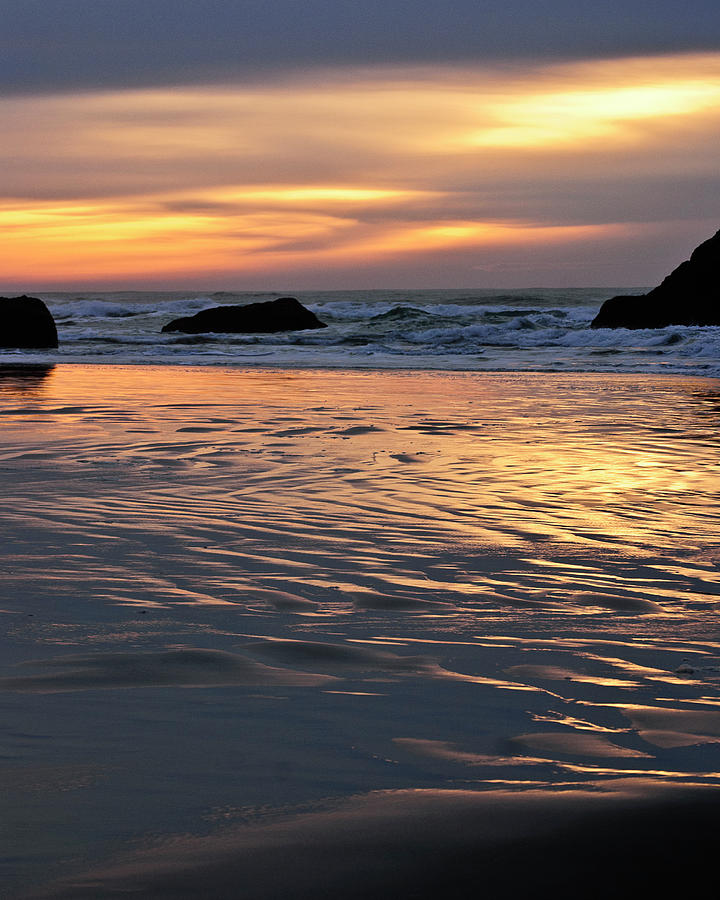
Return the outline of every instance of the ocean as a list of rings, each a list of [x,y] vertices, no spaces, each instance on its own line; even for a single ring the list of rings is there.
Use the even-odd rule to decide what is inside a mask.
[[[231,292],[87,292],[42,294],[58,324],[60,348],[53,352],[2,351],[4,361],[96,363],[297,367],[304,368],[368,368],[429,370],[654,373],[720,376],[720,328],[672,326],[661,330],[589,329],[589,325],[604,299],[619,293],[642,293],[642,288],[612,288],[492,290],[393,290],[297,292],[293,294],[330,327],[320,330],[264,335],[206,335],[160,334],[162,326],[174,318],[193,314],[204,308],[274,299],[284,293]]]

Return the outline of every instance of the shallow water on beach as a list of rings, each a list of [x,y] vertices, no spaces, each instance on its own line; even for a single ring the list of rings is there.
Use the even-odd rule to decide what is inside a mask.
[[[164,845],[169,838],[305,814],[371,791],[529,791],[642,778],[681,784],[720,784],[720,542],[718,538],[720,381],[649,376],[291,371],[63,365],[0,369],[2,558],[0,706],[4,723],[0,772],[9,815],[1,873],[17,894],[134,848]]]

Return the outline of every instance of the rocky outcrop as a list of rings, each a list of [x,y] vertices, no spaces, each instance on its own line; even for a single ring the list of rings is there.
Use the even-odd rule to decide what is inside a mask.
[[[592,328],[661,328],[671,325],[720,325],[720,230],[714,236],[697,247],[688,260],[682,263],[657,287],[646,294],[637,296],[616,296],[606,301],[591,324]]]
[[[0,348],[34,349],[45,348],[56,348],[58,344],[57,329],[52,315],[45,304],[41,299],[24,295],[19,297],[9,298],[0,298]]]
[[[178,331],[190,334],[214,332],[227,333],[272,333],[288,331],[323,328],[327,326],[295,298],[286,297],[270,301],[238,306],[222,306],[203,310],[192,316],[175,319],[162,328],[162,332]]]

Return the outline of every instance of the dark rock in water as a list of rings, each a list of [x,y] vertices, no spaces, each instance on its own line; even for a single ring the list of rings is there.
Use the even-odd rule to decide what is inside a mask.
[[[697,247],[688,260],[682,263],[655,288],[646,294],[638,296],[616,296],[606,301],[591,324],[592,328],[661,328],[671,325],[720,325],[720,230],[714,236]]]
[[[162,328],[162,332],[180,331],[191,334],[214,332],[231,333],[272,333],[297,330],[325,328],[326,325],[294,298],[287,297],[270,301],[238,306],[222,306],[200,311],[196,315],[173,320]]]
[[[0,298],[0,348],[56,348],[58,344],[57,328],[51,313],[41,299],[24,295],[19,297],[9,298]]]

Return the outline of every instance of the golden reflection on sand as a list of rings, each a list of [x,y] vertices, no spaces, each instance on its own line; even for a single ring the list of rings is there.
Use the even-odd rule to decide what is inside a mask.
[[[718,389],[709,380],[575,375],[353,372],[57,365],[31,396],[22,381],[7,380],[1,397],[0,510],[3,521],[0,694],[6,714],[6,752],[30,768],[52,758],[62,767],[102,761],[103,783],[31,798],[20,783],[10,811],[29,826],[9,849],[32,882],[39,859],[84,858],[90,831],[97,856],[152,835],[206,831],[213,810],[235,808],[238,816],[299,815],[294,805],[340,802],[352,794],[411,806],[400,840],[418,810],[413,792],[451,787],[450,823],[464,802],[485,808],[481,794],[493,783],[513,788],[485,821],[495,836],[497,809],[533,801],[528,788],[544,785],[537,822],[583,783],[581,808],[619,786],[635,803],[659,788],[656,782],[715,783],[718,778],[720,648],[716,617]],[[31,830],[39,855],[23,856],[18,846]]]
[[[645,425],[642,395],[632,378],[610,379],[605,408],[579,391],[588,377],[546,377],[550,393],[525,396],[525,379],[512,376],[414,375],[412,384],[420,403],[408,402],[405,375],[325,374],[321,372],[267,373],[207,369],[196,382],[188,369],[98,367],[90,384],[84,367],[62,366],[53,371],[52,392],[59,400],[38,410],[47,425],[57,425],[53,445],[62,450],[62,436],[70,427],[86,433],[75,453],[78,461],[98,459],[143,470],[161,467],[199,468],[211,477],[200,488],[207,504],[222,516],[229,475],[242,470],[244,479],[233,488],[234,499],[255,504],[281,490],[281,504],[261,526],[247,522],[250,529],[294,528],[299,537],[320,519],[335,517],[337,540],[349,540],[382,524],[401,541],[436,539],[523,550],[549,544],[574,550],[646,556],[657,572],[654,581],[614,572],[589,560],[545,560],[527,552],[512,568],[489,573],[448,569],[449,578],[434,576],[435,589],[503,607],[510,605],[571,609],[576,614],[594,615],[605,608],[621,615],[669,615],[687,596],[675,585],[677,569],[659,571],[652,555],[662,548],[694,552],[715,535],[716,473],[711,465],[686,466],[688,441],[708,442],[704,428],[697,431],[691,382],[681,384],[689,409],[683,421],[669,422],[680,440],[667,433],[660,442]],[[196,513],[192,500],[137,496],[138,509],[157,502],[178,522]],[[426,576],[396,566],[392,580],[410,597],[427,586]],[[216,557],[242,554],[241,548],[194,543],[193,551]],[[383,593],[383,582],[350,589],[367,595]],[[107,404],[109,389],[127,409],[120,415]],[[307,560],[284,558],[283,564],[299,570],[313,566]],[[620,403],[627,422],[617,431],[612,420]],[[295,420],[304,424],[299,433],[277,438]],[[12,417],[5,415],[7,435],[14,440]],[[694,600],[711,600],[709,591],[695,591]],[[452,392],[452,410],[446,410],[447,391]],[[104,498],[97,498],[97,513],[103,514]],[[364,426],[348,437],[348,426]],[[322,407],[328,393],[334,408]],[[273,556],[257,555],[271,565]],[[27,434],[26,420],[17,437]]]

